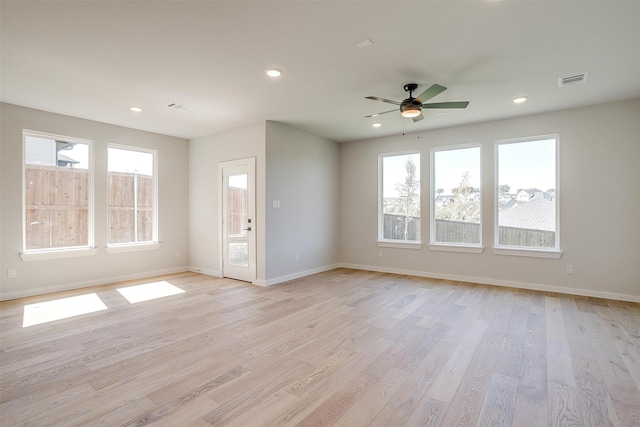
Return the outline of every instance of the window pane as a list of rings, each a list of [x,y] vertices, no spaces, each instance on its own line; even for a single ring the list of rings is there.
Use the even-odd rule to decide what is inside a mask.
[[[44,135],[40,136],[25,134],[25,250],[77,247],[89,246],[89,143],[66,141],[57,137]]]
[[[497,144],[498,171],[497,190],[498,222],[497,245],[513,247],[557,249],[558,245],[556,209],[557,205],[556,190],[556,138],[542,140],[502,143]]]
[[[108,147],[108,219],[109,231],[108,244],[147,242],[154,241],[155,223],[155,185],[153,173],[154,169],[154,154],[150,152],[119,148]]]
[[[477,245],[481,244],[481,203],[480,174],[480,147],[465,148],[434,151],[433,166],[434,192],[432,196],[434,201],[434,214],[431,240],[436,243],[472,244]]]
[[[420,156],[418,152],[411,154],[382,156],[382,181],[382,198],[381,203],[382,209],[381,240],[420,241]]]

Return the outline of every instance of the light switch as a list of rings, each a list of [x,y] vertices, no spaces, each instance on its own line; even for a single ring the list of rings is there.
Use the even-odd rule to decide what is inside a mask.
[[[280,201],[278,200],[273,200],[272,205],[273,209],[280,208]]]

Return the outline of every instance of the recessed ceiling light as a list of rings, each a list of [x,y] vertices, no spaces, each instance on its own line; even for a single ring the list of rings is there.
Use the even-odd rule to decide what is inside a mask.
[[[374,123],[373,122],[372,127],[376,128],[381,127],[381,124],[379,123]]]
[[[134,112],[141,112],[142,110],[142,108],[133,106],[134,107],[130,107],[130,110]]]
[[[281,76],[283,71],[281,69],[275,68],[269,68],[265,70],[265,72],[266,74],[271,77],[277,77]]]
[[[527,99],[527,97],[518,97],[512,100],[514,101],[512,102],[517,103],[522,103],[526,101]]]
[[[364,48],[372,45],[373,43],[370,39],[366,39],[356,43],[356,46],[360,48]]]

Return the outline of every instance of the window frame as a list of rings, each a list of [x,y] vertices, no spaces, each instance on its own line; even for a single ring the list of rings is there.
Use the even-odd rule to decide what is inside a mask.
[[[65,258],[81,256],[91,256],[96,254],[97,250],[95,246],[95,213],[94,204],[95,200],[94,193],[94,141],[82,138],[66,136],[47,132],[43,132],[24,129],[22,131],[22,163],[21,167],[22,175],[21,181],[22,237],[22,251],[20,255],[23,261],[32,261]],[[67,142],[82,144],[87,146],[87,233],[87,245],[32,249],[27,249],[27,236],[26,224],[27,220],[26,207],[26,151],[27,137],[59,140]]]
[[[389,157],[418,154],[420,161],[419,169],[421,177],[422,175],[422,154],[420,149],[416,150],[408,150],[380,153],[378,155],[378,193],[377,208],[378,212],[377,219],[378,223],[377,240],[376,242],[378,247],[383,247],[409,249],[421,249],[422,245],[422,226],[423,222],[422,205],[422,181],[420,187],[420,230],[420,235],[417,240],[413,240],[409,241],[388,239],[384,239],[384,213],[383,211],[384,205],[383,201],[384,197],[384,173],[383,162],[385,157]]]
[[[158,214],[159,210],[158,205],[158,150],[123,144],[107,143],[107,166],[106,170],[107,176],[106,184],[107,188],[107,203],[106,246],[106,250],[109,254],[113,253],[130,252],[144,250],[154,250],[160,247],[158,232]],[[108,152],[110,148],[121,150],[151,154],[153,163],[152,169],[153,177],[153,189],[152,193],[153,199],[153,207],[152,218],[153,222],[152,231],[152,241],[109,243],[109,237],[108,202],[109,198],[108,175],[110,173],[108,163]]]
[[[482,144],[478,143],[471,143],[467,144],[462,144],[436,147],[432,147],[430,151],[430,207],[429,230],[430,234],[429,245],[429,250],[453,252],[480,253],[484,252],[483,237],[483,192],[482,177],[483,173],[482,160]],[[470,149],[473,148],[479,148],[479,156],[478,160],[479,164],[480,198],[480,219],[479,226],[480,242],[471,244],[446,242],[437,242],[435,239],[436,234],[435,223],[436,194],[435,175],[435,156],[437,152]]]
[[[560,240],[561,227],[560,220],[560,139],[559,134],[547,134],[543,135],[513,138],[498,140],[494,141],[494,198],[493,202],[494,210],[494,224],[493,253],[497,255],[519,256],[530,257],[559,259],[563,253],[561,249]],[[499,203],[498,199],[499,189],[499,148],[501,145],[549,140],[551,139],[555,140],[555,206],[555,246],[551,248],[502,245],[499,244]]]

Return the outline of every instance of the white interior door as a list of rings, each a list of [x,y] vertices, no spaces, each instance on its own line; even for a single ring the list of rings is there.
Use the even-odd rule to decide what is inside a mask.
[[[255,157],[239,160],[220,163],[222,181],[222,199],[221,203],[222,209],[222,270],[223,276],[240,280],[252,282],[256,281],[256,260],[255,187]]]

